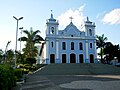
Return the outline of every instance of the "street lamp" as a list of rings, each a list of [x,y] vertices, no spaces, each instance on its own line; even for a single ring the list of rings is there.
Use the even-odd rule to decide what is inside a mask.
[[[21,30],[20,35],[20,54],[21,52],[21,43],[22,31],[23,27],[18,28]]]
[[[18,30],[18,24],[19,20],[23,19],[23,17],[17,18],[14,16],[13,17],[16,21],[17,19],[17,23],[16,32],[16,38],[15,51],[15,69],[16,67],[16,60],[17,60],[16,56],[17,46],[17,42]]]

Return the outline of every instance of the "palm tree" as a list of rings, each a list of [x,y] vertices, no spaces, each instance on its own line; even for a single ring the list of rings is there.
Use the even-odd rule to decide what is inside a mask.
[[[13,59],[14,57],[14,52],[11,48],[10,50],[7,50],[6,53],[6,58],[5,63],[8,64],[13,65],[14,63]]]
[[[0,63],[3,63],[3,56],[4,52],[1,48],[0,50]]]
[[[37,47],[34,45],[37,43],[42,43],[40,42],[45,40],[39,35],[37,34],[41,32],[39,30],[33,31],[32,27],[31,26],[30,31],[26,30],[23,30],[23,34],[24,32],[27,36],[25,38],[25,36],[18,39],[19,41],[22,40],[20,41],[25,41],[26,42],[25,47],[23,50],[24,54],[26,58],[32,58],[36,56],[37,56],[38,50],[37,52]]]
[[[5,59],[6,60],[6,53],[8,49],[8,47],[11,42],[12,41],[8,41],[6,45],[4,57],[4,61]],[[5,61],[5,62],[6,62],[6,61]]]
[[[106,38],[104,35],[103,33],[102,36],[98,36],[97,34],[96,45],[97,43],[97,49],[100,48],[100,52],[101,62],[103,59],[103,51],[105,44],[107,40],[107,36]]]

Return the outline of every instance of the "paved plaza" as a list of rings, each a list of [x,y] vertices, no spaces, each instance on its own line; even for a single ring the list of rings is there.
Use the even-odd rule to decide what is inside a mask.
[[[68,64],[63,65],[62,63],[62,67],[60,67],[61,65],[59,64],[57,65],[49,65],[39,70],[33,74],[27,76],[26,81],[24,84],[20,84],[16,86],[18,87],[13,89],[16,90],[120,90],[120,75],[119,68],[107,65],[95,65],[91,64],[79,65]],[[64,67],[64,71],[63,69]],[[67,70],[68,69],[70,70]]]
[[[22,85],[20,86],[18,90],[120,90],[120,76],[118,75],[46,75],[42,76],[44,75],[38,75],[39,71],[38,70],[37,74],[29,75],[28,74],[26,82]]]

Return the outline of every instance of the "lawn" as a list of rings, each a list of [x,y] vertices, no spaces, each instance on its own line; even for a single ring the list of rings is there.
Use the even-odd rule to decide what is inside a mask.
[[[47,65],[38,72],[35,74],[46,75],[120,75],[120,67],[112,66],[113,65],[101,64],[90,64],[87,63],[83,64],[51,64]]]

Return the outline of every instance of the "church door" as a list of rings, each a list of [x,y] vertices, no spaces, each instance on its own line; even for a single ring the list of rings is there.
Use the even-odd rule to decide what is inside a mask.
[[[84,62],[83,55],[84,54],[80,54],[79,57],[79,62],[82,63]]]
[[[74,54],[70,54],[70,63],[76,63],[76,55]]]
[[[50,54],[50,63],[55,63],[55,55],[54,54]]]
[[[66,54],[62,54],[62,63],[66,63]]]
[[[90,54],[90,63],[94,63],[94,55],[92,54]]]

